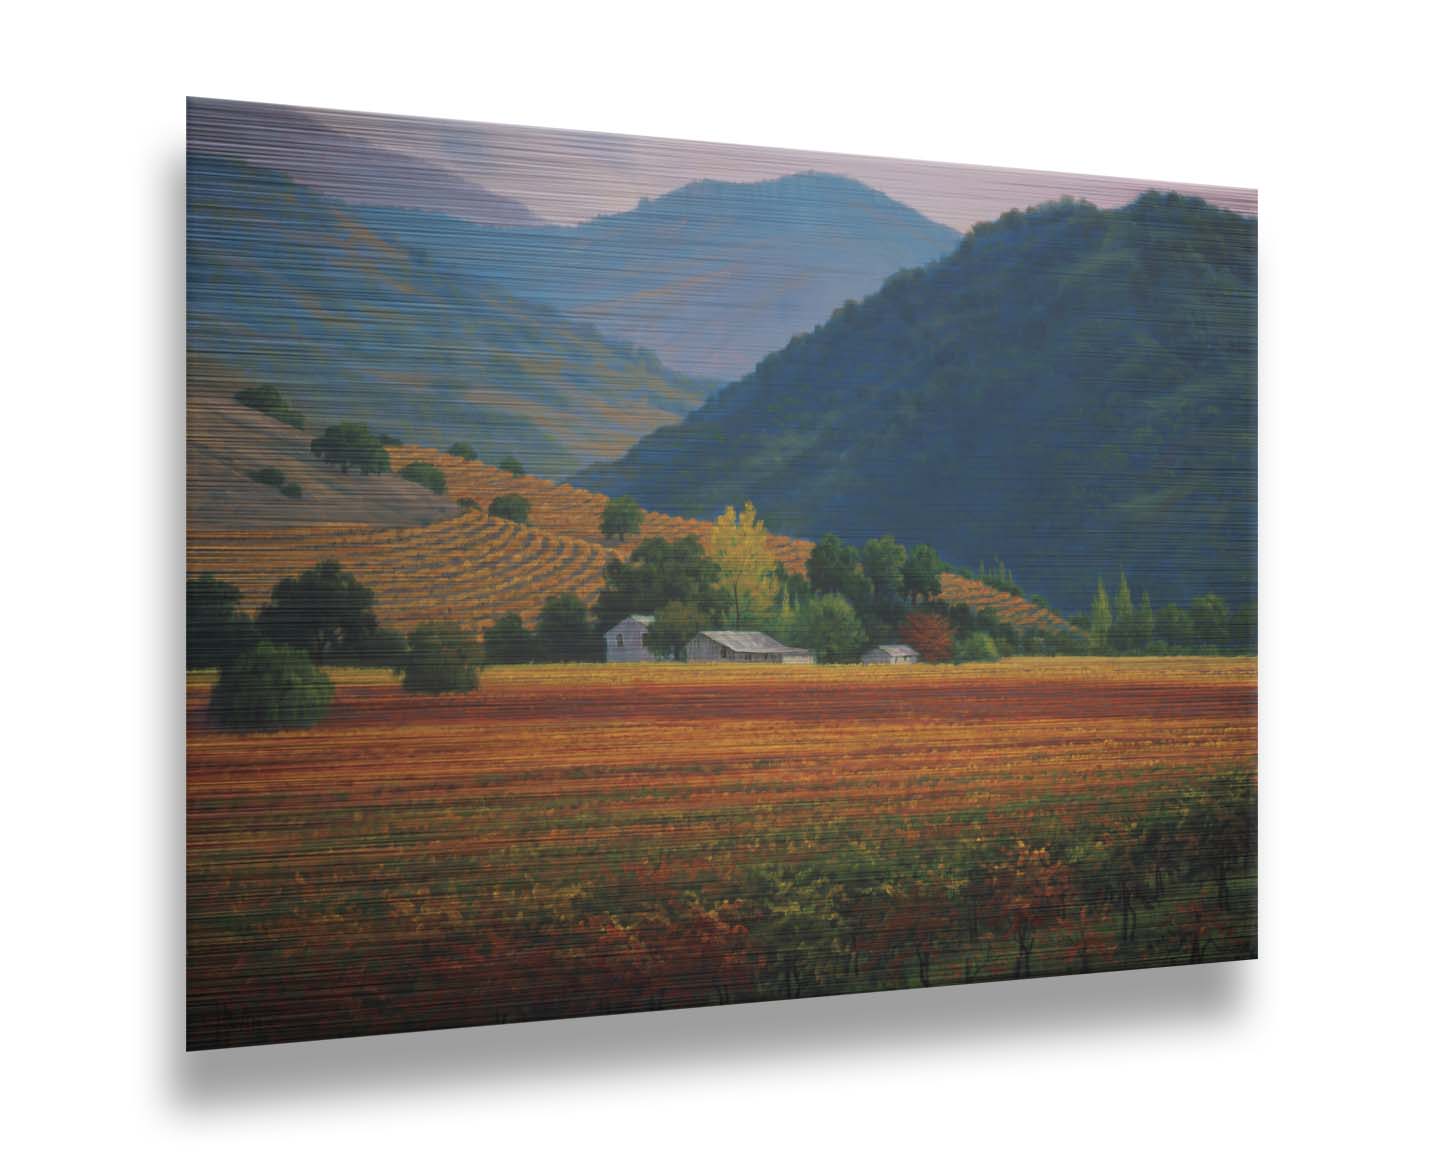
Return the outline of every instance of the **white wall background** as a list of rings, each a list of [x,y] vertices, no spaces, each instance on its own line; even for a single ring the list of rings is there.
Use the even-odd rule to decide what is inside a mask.
[[[349,3],[331,8],[254,0],[220,6],[166,4],[24,7],[6,18],[4,227],[8,561],[3,567],[7,742],[5,766],[7,1129],[15,1146],[288,1147],[1052,1147],[1409,1146],[1432,1138],[1436,819],[1437,610],[1435,40],[1421,5],[1085,4],[622,4],[458,5]],[[1260,187],[1262,249],[1262,946],[1258,963],[183,1056],[182,646],[183,97],[189,94]],[[105,663],[85,654],[97,634],[115,645]]]

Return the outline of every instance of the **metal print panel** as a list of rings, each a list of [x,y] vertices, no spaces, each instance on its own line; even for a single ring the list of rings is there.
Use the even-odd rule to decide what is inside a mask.
[[[187,144],[187,1044],[201,1048],[1250,958],[1256,956],[1256,197],[1252,191],[191,100]]]

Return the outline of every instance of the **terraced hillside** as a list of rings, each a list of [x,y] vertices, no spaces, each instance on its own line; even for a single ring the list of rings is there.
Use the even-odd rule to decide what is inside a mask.
[[[513,611],[532,624],[547,597],[570,591],[589,603],[603,586],[603,567],[611,556],[626,556],[645,537],[676,539],[693,534],[707,540],[710,525],[702,520],[646,512],[640,531],[623,541],[603,538],[599,525],[607,497],[580,488],[507,471],[426,448],[399,446],[389,449],[394,470],[420,459],[443,470],[450,498],[473,498],[479,507],[427,526],[387,528],[345,523],[281,528],[192,528],[187,541],[187,569],[193,574],[209,570],[241,587],[249,611],[261,605],[276,582],[330,557],[338,560],[376,593],[378,614],[383,624],[400,629],[443,618],[478,630]],[[1070,629],[1066,621],[1037,605],[971,580],[948,574],[941,579],[946,596],[980,609],[991,607],[1004,622],[1044,631]],[[530,501],[529,527],[486,514],[491,499],[504,493],[518,493]],[[792,571],[802,571],[813,543],[789,537],[771,536],[771,552]]]

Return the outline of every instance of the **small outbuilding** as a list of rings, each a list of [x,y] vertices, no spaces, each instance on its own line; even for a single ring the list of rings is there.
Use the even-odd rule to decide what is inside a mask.
[[[784,664],[811,664],[815,663],[813,654],[805,649],[790,647],[761,632],[743,631],[702,631],[688,642],[685,649],[687,662],[714,662],[721,661]]]
[[[861,656],[861,664],[887,664],[891,665],[914,664],[919,661],[919,653],[913,648],[905,644],[878,645]]]
[[[655,656],[644,644],[644,638],[654,619],[654,615],[630,615],[605,632],[606,662],[646,662],[655,660]]]

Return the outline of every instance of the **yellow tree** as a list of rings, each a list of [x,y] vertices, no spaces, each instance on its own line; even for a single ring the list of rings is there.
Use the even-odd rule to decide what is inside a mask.
[[[773,607],[780,591],[773,560],[767,545],[767,532],[752,503],[748,501],[738,514],[733,507],[727,507],[712,528],[709,551],[721,572],[720,582],[726,593],[732,618],[731,626],[738,628],[761,612]]]

